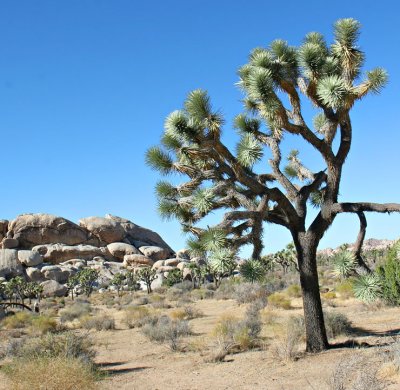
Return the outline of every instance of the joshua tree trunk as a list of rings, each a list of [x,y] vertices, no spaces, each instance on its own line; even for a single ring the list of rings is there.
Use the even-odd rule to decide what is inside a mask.
[[[319,288],[316,255],[317,247],[318,243],[311,237],[305,236],[301,239],[296,238],[295,242],[298,255],[298,260],[300,275],[300,280],[302,291],[304,316],[306,331],[306,350],[309,352],[318,352],[327,349],[329,345],[328,342],[325,327]]]

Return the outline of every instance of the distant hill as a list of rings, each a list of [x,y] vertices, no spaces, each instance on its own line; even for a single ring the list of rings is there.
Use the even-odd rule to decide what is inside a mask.
[[[377,250],[384,250],[393,245],[397,240],[377,239],[371,238],[364,241],[363,250],[364,252],[368,251]],[[318,251],[318,255],[326,256],[330,256],[340,250],[340,246],[336,248],[328,248]],[[349,250],[353,250],[354,248],[354,244],[349,244],[348,248]]]

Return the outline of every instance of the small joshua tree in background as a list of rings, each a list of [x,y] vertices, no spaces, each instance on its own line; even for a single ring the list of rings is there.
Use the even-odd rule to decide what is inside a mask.
[[[139,269],[138,274],[140,280],[144,283],[145,283],[147,289],[147,293],[150,294],[152,291],[151,285],[153,281],[157,278],[156,271],[150,267],[143,267]]]

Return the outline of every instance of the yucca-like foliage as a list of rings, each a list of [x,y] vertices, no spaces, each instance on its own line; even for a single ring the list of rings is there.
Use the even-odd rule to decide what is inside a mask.
[[[353,283],[353,287],[354,295],[356,298],[361,300],[367,303],[371,303],[379,299],[382,295],[382,283],[380,277],[376,274],[372,273],[370,274],[362,275],[355,279]]]
[[[328,346],[324,335],[321,304],[318,293],[318,280],[309,278],[310,273],[317,275],[316,253],[318,244],[339,213],[354,213],[363,221],[365,211],[389,212],[400,211],[400,205],[339,202],[339,191],[343,167],[351,148],[353,133],[350,112],[355,104],[369,94],[377,94],[387,82],[387,73],[381,68],[364,71],[364,55],[359,46],[360,23],[351,18],[337,20],[334,26],[334,40],[329,44],[320,33],[308,33],[301,45],[296,47],[279,38],[267,46],[254,49],[250,54],[247,62],[238,71],[238,86],[243,94],[244,111],[235,117],[233,127],[240,136],[236,148],[230,149],[223,140],[224,119],[219,111],[214,109],[207,91],[199,89],[189,93],[181,109],[173,112],[166,119],[160,146],[149,148],[145,159],[150,167],[171,178],[170,184],[163,182],[156,185],[160,213],[164,219],[178,219],[184,232],[192,235],[188,244],[193,253],[211,258],[230,257],[224,251],[235,253],[244,245],[253,245],[252,259],[260,259],[263,247],[264,223],[278,224],[289,230],[298,249],[298,260],[283,254],[279,259],[285,270],[293,264],[312,287],[313,294],[304,295],[307,299],[312,296],[313,304],[303,306],[309,311],[306,320],[308,332],[321,328],[318,335],[309,339],[308,350],[320,350]],[[307,153],[316,152],[315,165],[308,168],[300,151],[293,151],[287,156],[283,155],[285,137],[287,133],[309,146]],[[204,227],[204,218],[214,212],[224,215],[216,226]],[[308,103],[318,114],[310,124],[303,114],[303,107]],[[317,215],[311,223],[307,218],[310,204],[318,210]],[[310,325],[310,317],[318,326]],[[184,179],[177,186],[178,178]],[[287,157],[286,166],[281,166]]]
[[[239,271],[241,275],[245,280],[250,282],[253,283],[259,281],[261,281],[265,275],[266,271],[264,265],[260,260],[254,259],[249,259],[241,264],[239,270]]]
[[[210,253],[209,259],[209,263],[212,271],[220,276],[226,275],[229,276],[235,269],[237,265],[235,258],[235,253],[230,250],[226,248],[222,248],[214,251]]]
[[[345,279],[349,277],[355,273],[357,262],[354,253],[348,250],[341,250],[334,255],[333,262],[333,274],[337,277]]]

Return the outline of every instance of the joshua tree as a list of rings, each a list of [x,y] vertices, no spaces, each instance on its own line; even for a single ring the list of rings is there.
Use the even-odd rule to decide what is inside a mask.
[[[178,173],[188,178],[185,182],[177,186],[164,181],[157,184],[160,214],[166,218],[177,218],[181,223],[184,231],[192,233],[199,242],[212,242],[216,236],[224,236],[225,244],[234,250],[245,244],[253,244],[252,258],[259,259],[263,246],[262,235],[264,222],[281,225],[290,231],[296,250],[302,290],[308,351],[321,351],[328,347],[319,291],[316,255],[318,243],[339,213],[353,213],[359,218],[361,228],[356,247],[361,248],[365,233],[366,221],[364,212],[376,212],[387,213],[400,211],[400,204],[352,203],[339,201],[339,190],[344,163],[349,153],[352,141],[352,126],[350,115],[351,108],[369,93],[379,93],[388,79],[385,69],[377,68],[361,74],[365,54],[357,47],[360,25],[355,19],[340,19],[334,25],[334,42],[328,46],[323,36],[315,32],[307,34],[301,47],[292,47],[282,40],[275,40],[266,48],[257,48],[253,50],[246,65],[239,69],[239,85],[244,93],[245,112],[235,117],[234,126],[241,137],[234,154],[221,140],[223,119],[220,113],[212,109],[209,97],[205,91],[195,90],[188,95],[183,110],[173,112],[167,117],[162,141],[163,147],[153,147],[148,150],[146,158],[149,165],[164,174]],[[293,150],[287,158],[287,167],[282,167],[282,141],[287,133],[314,148],[319,166],[307,167],[301,162],[299,151]],[[216,226],[202,230],[197,223],[214,210],[225,210],[224,219]],[[308,102],[319,112],[313,121],[314,128],[307,123],[301,107]],[[267,173],[261,171],[263,152],[267,147],[271,157],[268,161],[271,171]],[[317,208],[316,216],[309,225],[305,223],[310,204]]]
[[[113,285],[116,289],[118,297],[120,297],[120,292],[124,283],[125,283],[125,275],[121,273],[116,273],[111,281],[111,285]]]
[[[150,267],[145,266],[139,269],[138,273],[139,279],[140,280],[145,283],[147,289],[147,293],[150,294],[152,291],[151,285],[153,281],[157,278],[156,271]]]
[[[86,295],[88,297],[90,296],[92,292],[99,275],[99,271],[89,268],[85,268],[77,273],[78,281],[79,279],[79,284],[82,289],[82,290]]]

